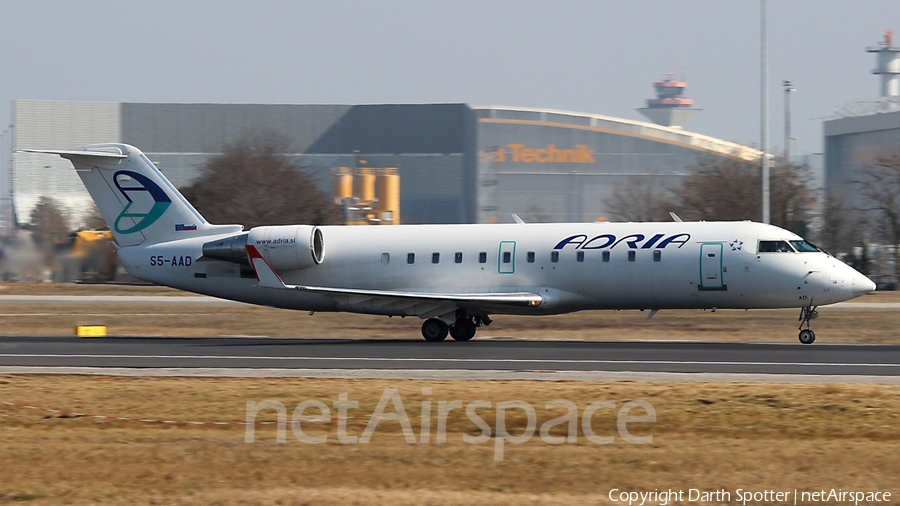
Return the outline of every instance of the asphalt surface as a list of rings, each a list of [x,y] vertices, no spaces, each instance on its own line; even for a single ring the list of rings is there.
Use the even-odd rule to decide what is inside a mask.
[[[612,371],[693,373],[816,375],[900,376],[900,345],[829,345],[635,342],[528,341],[475,340],[467,343],[452,342],[428,343],[423,340],[261,339],[257,338],[161,338],[119,337],[93,338],[24,336],[20,337],[0,337],[0,369],[14,367],[174,368],[379,370],[568,371]]]

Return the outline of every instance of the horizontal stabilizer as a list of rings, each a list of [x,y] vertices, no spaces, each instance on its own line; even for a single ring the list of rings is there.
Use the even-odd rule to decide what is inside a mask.
[[[22,149],[18,151],[33,153],[53,154],[61,156],[65,158],[78,157],[88,157],[111,158],[120,159],[128,157],[120,152],[97,151],[79,150],[49,150],[27,149]]]

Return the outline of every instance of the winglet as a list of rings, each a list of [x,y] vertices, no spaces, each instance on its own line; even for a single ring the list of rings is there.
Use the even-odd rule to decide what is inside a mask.
[[[516,223],[520,224],[524,224],[526,222],[515,213],[512,213],[512,216]]]
[[[246,249],[260,286],[284,289],[288,288],[282,280],[254,245],[248,244]]]
[[[669,213],[673,220],[677,222],[683,222],[683,220],[675,213],[670,211]]]

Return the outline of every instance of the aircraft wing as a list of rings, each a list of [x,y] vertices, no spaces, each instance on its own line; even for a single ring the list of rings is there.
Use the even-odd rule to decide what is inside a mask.
[[[460,307],[536,307],[540,305],[543,300],[539,294],[530,292],[435,293],[407,291],[391,291],[321,287],[298,285],[286,285],[253,244],[246,247],[250,260],[261,286],[278,289],[297,290],[324,295],[333,298],[342,304],[365,306],[369,307],[416,308],[415,314],[442,314]]]

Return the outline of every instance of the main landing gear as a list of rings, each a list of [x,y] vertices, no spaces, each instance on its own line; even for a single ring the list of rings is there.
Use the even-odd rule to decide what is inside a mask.
[[[800,324],[799,341],[803,344],[812,344],[815,340],[815,334],[811,328],[811,320],[818,318],[818,313],[815,306],[802,307],[799,320],[802,323]],[[807,329],[803,329],[804,325],[806,325]]]
[[[444,321],[436,318],[431,318],[425,321],[422,326],[422,334],[425,339],[430,342],[439,342],[445,340],[448,334],[456,341],[469,341],[475,336],[477,328],[483,325],[488,326],[492,321],[487,315],[471,317],[473,316],[460,315],[454,323],[448,326]]]
[[[457,341],[469,341],[475,336],[476,330],[476,324],[473,318],[469,317],[464,317],[456,320],[456,322],[450,326],[449,331],[452,338]]]
[[[430,342],[439,342],[444,340],[448,334],[448,325],[441,320],[432,317],[424,322],[421,329],[423,337]]]

